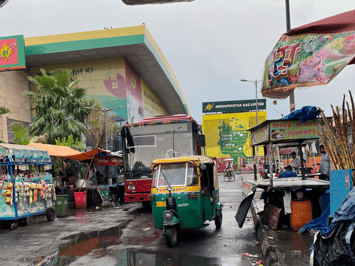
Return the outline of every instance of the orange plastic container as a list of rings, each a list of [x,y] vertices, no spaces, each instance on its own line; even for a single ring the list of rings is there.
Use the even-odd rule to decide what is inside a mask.
[[[291,208],[292,212],[290,216],[290,224],[292,229],[296,231],[297,231],[313,219],[312,206],[312,202],[309,200],[299,200],[295,201],[291,201]]]
[[[87,206],[87,192],[85,191],[83,192],[74,192],[75,204],[76,208],[86,208]]]

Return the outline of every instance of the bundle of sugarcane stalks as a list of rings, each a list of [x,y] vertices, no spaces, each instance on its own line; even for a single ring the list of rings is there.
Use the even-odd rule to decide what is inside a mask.
[[[349,91],[351,103],[351,109],[348,103],[345,99],[345,94],[343,98],[342,108],[338,107],[338,106],[334,109],[333,105],[331,105],[333,116],[332,123],[325,117],[324,112],[321,112],[321,116],[319,118],[320,125],[318,129],[318,133],[327,153],[328,153],[330,159],[334,170],[349,169],[355,169],[355,148],[351,152],[350,150],[348,134],[348,127],[350,126],[351,129],[352,141],[355,145],[355,108],[354,101],[352,96],[351,91]],[[354,175],[353,177],[353,184],[355,184]]]

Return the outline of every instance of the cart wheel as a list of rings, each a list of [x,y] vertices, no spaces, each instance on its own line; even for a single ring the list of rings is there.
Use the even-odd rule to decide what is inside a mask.
[[[48,208],[46,211],[46,217],[48,221],[54,221],[55,217],[55,210],[52,208]]]
[[[221,214],[217,216],[216,215],[215,222],[216,229],[220,229],[222,224],[222,218],[223,216],[221,211]]]
[[[166,229],[165,236],[167,244],[169,247],[173,247],[176,246],[177,242],[177,230],[175,226],[167,228]]]
[[[18,227],[18,222],[14,222],[13,224],[12,222],[10,226],[11,230],[16,230]]]

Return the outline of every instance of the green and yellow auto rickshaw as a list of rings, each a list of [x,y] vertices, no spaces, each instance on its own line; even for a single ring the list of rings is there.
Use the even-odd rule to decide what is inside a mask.
[[[219,201],[219,192],[217,167],[212,158],[205,156],[188,156],[186,157],[180,157],[161,159],[157,159],[152,162],[153,179],[150,198],[152,201],[152,206],[154,221],[156,228],[164,230],[166,241],[169,247],[174,247],[177,243],[178,230],[183,229],[195,229],[207,226],[204,222],[214,220],[217,229],[221,228],[222,220],[222,206]]]

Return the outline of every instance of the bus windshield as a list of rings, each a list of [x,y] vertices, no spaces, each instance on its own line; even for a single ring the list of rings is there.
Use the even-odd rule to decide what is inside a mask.
[[[168,158],[182,156],[187,156],[196,154],[197,147],[193,144],[197,143],[193,138],[192,126],[191,122],[187,123],[166,124],[150,125],[146,125],[142,127],[137,126],[133,127],[127,127],[126,129],[130,135],[129,140],[127,136],[126,145],[128,151],[129,151],[126,157],[125,171],[131,171],[135,172],[148,171],[148,170],[152,161],[158,158]]]

